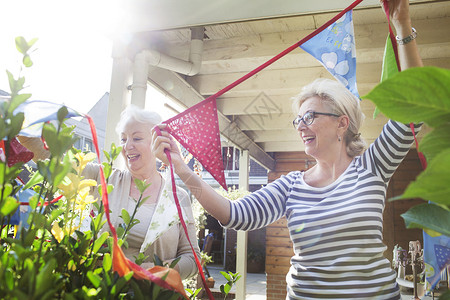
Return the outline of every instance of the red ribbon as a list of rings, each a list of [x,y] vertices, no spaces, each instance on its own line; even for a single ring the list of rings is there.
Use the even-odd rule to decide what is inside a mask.
[[[195,261],[199,271],[205,289],[208,295],[209,299],[214,299],[212,293],[207,285],[206,280],[201,263],[196,254],[189,237],[186,224],[184,220],[179,201],[177,194],[176,187],[175,178],[173,170],[173,166],[170,153],[168,149],[165,149],[165,153],[167,157],[169,162],[169,166],[171,174],[172,190],[180,221],[185,233],[192,251],[194,255]],[[161,132],[158,126],[155,126],[154,128],[157,134],[161,137]]]

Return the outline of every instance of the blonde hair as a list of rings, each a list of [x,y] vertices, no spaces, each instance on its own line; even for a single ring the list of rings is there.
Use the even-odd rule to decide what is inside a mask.
[[[141,123],[145,126],[148,126],[148,129],[151,130],[153,126],[162,122],[161,116],[157,113],[153,111],[148,111],[144,109],[140,108],[135,105],[131,104],[126,109],[122,111],[119,122],[116,126],[116,132],[119,136],[121,134],[125,126],[128,122],[132,120]]]
[[[334,80],[320,78],[307,85],[306,85],[298,95],[292,98],[293,102],[292,108],[296,114],[304,102],[311,97],[318,96],[327,107],[330,108],[331,112],[340,116],[345,114],[349,119],[349,126],[344,135],[344,140],[346,144],[347,154],[351,157],[360,156],[367,146],[366,142],[361,137],[359,131],[365,117],[361,110],[360,101],[347,89],[340,83]]]

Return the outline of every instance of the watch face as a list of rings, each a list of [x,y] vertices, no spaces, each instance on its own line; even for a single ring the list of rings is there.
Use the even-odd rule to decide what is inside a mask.
[[[396,38],[397,42],[399,45],[403,45],[408,43],[415,39],[417,37],[417,33],[415,29],[416,28],[412,28],[412,33],[408,36],[402,39],[397,36]]]

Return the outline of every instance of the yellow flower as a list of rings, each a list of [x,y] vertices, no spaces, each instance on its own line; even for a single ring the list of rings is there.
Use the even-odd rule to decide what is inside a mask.
[[[85,180],[81,180],[81,182],[79,184],[79,190],[85,190],[85,189],[89,190],[89,188],[93,186],[97,186],[97,182],[95,180],[89,179],[83,179]]]
[[[62,183],[58,185],[58,187],[61,191],[61,192],[66,198],[67,199],[72,199],[76,195],[80,181],[80,177],[76,174],[72,173],[68,173],[64,179],[63,179]]]
[[[96,156],[94,153],[90,152],[86,153],[80,152],[75,154],[75,158],[78,160],[79,164],[78,168],[77,169],[78,174],[81,174],[87,164],[96,158]]]
[[[58,242],[61,242],[65,235],[63,230],[62,230],[57,222],[54,222],[52,227],[51,232]]]

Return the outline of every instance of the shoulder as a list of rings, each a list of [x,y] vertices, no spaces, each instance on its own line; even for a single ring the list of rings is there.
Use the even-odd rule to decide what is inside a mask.
[[[180,203],[184,203],[186,205],[191,205],[190,197],[187,191],[183,188],[179,186],[177,186],[176,189],[178,198],[180,202]]]
[[[305,171],[292,171],[285,175],[282,175],[272,183],[285,186],[291,186],[296,182],[303,176],[304,172]]]

